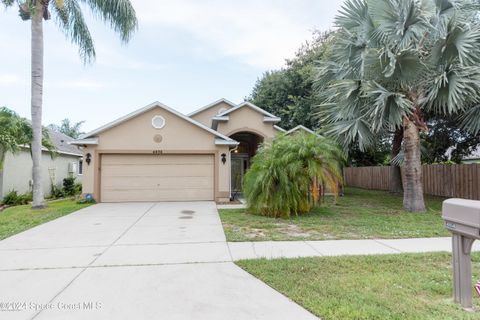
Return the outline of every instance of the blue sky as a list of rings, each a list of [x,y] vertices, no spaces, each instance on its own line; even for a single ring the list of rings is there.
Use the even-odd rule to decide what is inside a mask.
[[[109,27],[94,18],[85,10],[90,29],[95,41],[97,58],[93,64],[84,66],[78,55],[77,47],[64,38],[53,20],[45,22],[45,55],[44,124],[57,123],[66,117],[74,121],[86,120],[83,130],[89,131],[123,115],[157,100],[184,113],[188,113],[213,101],[223,97],[235,102],[241,102],[250,92],[256,80],[266,70],[282,68],[285,58],[291,58],[302,42],[311,38],[311,31],[316,28],[327,31],[331,26],[336,12],[340,7],[342,0],[266,0],[258,1],[196,0],[155,1],[145,0],[132,0],[139,20],[139,29],[128,44],[123,45]],[[19,20],[17,8],[0,9],[0,44],[0,104],[10,107],[23,116],[30,118],[30,23]]]

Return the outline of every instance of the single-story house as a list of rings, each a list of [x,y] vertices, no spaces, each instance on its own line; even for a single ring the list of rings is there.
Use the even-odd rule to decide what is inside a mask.
[[[462,163],[466,164],[470,164],[479,163],[480,165],[480,145],[478,145],[476,149],[475,149],[467,156],[462,159]]]
[[[220,99],[192,113],[187,116],[159,102],[155,102],[88,133],[71,143],[82,147],[84,155],[83,193],[92,195],[97,201],[106,202],[149,201],[193,201],[208,200],[220,202],[229,201],[233,192],[239,192],[244,173],[249,168],[251,159],[255,154],[259,143],[273,139],[278,133],[287,132],[276,124],[282,119],[249,102],[236,104],[224,99]]]
[[[82,152],[78,146],[69,144],[74,139],[61,133],[49,129],[49,137],[56,149],[56,153],[53,158],[46,148],[42,152],[41,166],[42,170],[42,183],[44,194],[49,195],[52,189],[52,184],[56,186],[62,186],[64,178],[73,175],[76,177],[78,182],[81,182],[83,162],[82,161]],[[33,165],[29,147],[24,146],[18,153],[13,154],[9,152],[5,155],[3,170],[0,170],[0,200],[10,191],[15,190],[20,194],[27,193],[32,191],[32,167]]]

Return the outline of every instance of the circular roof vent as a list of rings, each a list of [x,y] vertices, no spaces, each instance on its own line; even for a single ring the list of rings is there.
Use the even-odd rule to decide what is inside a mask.
[[[157,129],[160,129],[164,127],[166,122],[164,118],[162,116],[158,115],[157,115],[152,118],[152,126]]]
[[[220,114],[228,110],[229,109],[223,107],[221,108],[220,108],[217,114]]]

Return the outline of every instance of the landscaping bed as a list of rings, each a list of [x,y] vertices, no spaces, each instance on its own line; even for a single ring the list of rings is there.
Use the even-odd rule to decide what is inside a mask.
[[[350,188],[346,188],[344,197],[338,197],[338,204],[333,204],[333,197],[326,197],[324,204],[307,214],[289,219],[276,219],[256,215],[246,214],[244,209],[220,209],[219,212],[228,241],[257,241],[280,240],[313,240],[346,239],[390,238],[407,238],[449,236],[449,232],[445,229],[441,216],[441,204],[444,199],[439,197],[426,196],[427,213],[415,213],[405,212],[402,207],[402,195],[393,195],[387,192]]]
[[[66,199],[62,200],[58,200],[49,202],[47,208],[36,210],[32,210],[30,205],[25,205],[10,207],[0,212],[0,240],[4,239],[15,234],[68,214],[90,205],[89,203],[84,203],[80,204],[74,199]]]
[[[337,319],[341,320],[352,319],[480,319],[480,314],[463,311],[459,305],[453,303],[452,294],[452,282],[451,255],[447,253],[433,253],[429,254],[410,254],[344,257],[325,257],[265,260],[245,260],[237,262],[239,266],[323,319]],[[480,253],[472,254],[474,279],[479,279]],[[479,297],[474,293],[474,305],[479,306]]]

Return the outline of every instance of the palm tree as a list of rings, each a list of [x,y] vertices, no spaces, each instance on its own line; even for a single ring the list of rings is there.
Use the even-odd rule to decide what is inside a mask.
[[[336,137],[347,146],[355,140],[363,148],[373,143],[375,133],[403,130],[404,168],[404,208],[409,211],[425,212],[422,183],[420,132],[428,130],[424,116],[426,112],[449,116],[462,116],[462,127],[477,134],[480,128],[480,109],[477,105],[480,99],[480,25],[477,13],[479,5],[475,1],[429,0],[347,0],[336,19],[337,28],[329,56],[319,67],[317,89],[323,100],[319,113],[326,124],[326,133]]]
[[[0,114],[0,173],[2,169],[6,153],[10,152],[14,154],[20,151],[21,146],[29,146],[31,151],[33,136],[32,126],[29,121],[21,117],[13,111],[5,107],[0,107]],[[42,146],[50,152],[51,156],[55,156],[55,147],[49,137],[48,130],[44,129],[42,131]]]
[[[64,134],[75,139],[84,133],[81,131],[81,127],[85,122],[86,121],[75,122],[71,122],[70,119],[63,119],[60,125],[52,124],[51,123],[48,127],[52,130],[63,133]]]
[[[42,114],[43,90],[43,57],[44,53],[43,34],[43,20],[51,19],[51,11],[55,14],[57,23],[59,27],[71,41],[79,46],[79,54],[85,63],[93,61],[95,57],[95,50],[92,38],[84,19],[80,3],[84,3],[99,17],[111,26],[120,36],[123,42],[127,42],[137,27],[137,21],[135,12],[129,0],[17,0],[0,0],[7,8],[18,3],[21,20],[31,20],[31,113],[33,134],[32,149],[31,147],[33,164],[32,172],[33,188],[33,208],[44,208],[44,197],[41,185],[41,166]]]
[[[319,185],[327,185],[332,192],[337,192],[338,183],[342,180],[341,166],[345,159],[343,152],[339,146],[328,139],[315,135],[300,132],[293,136],[278,136],[272,142],[261,147],[254,158],[252,166],[245,175],[243,189],[249,211],[273,217],[287,217],[307,212],[315,205],[319,203]]]

